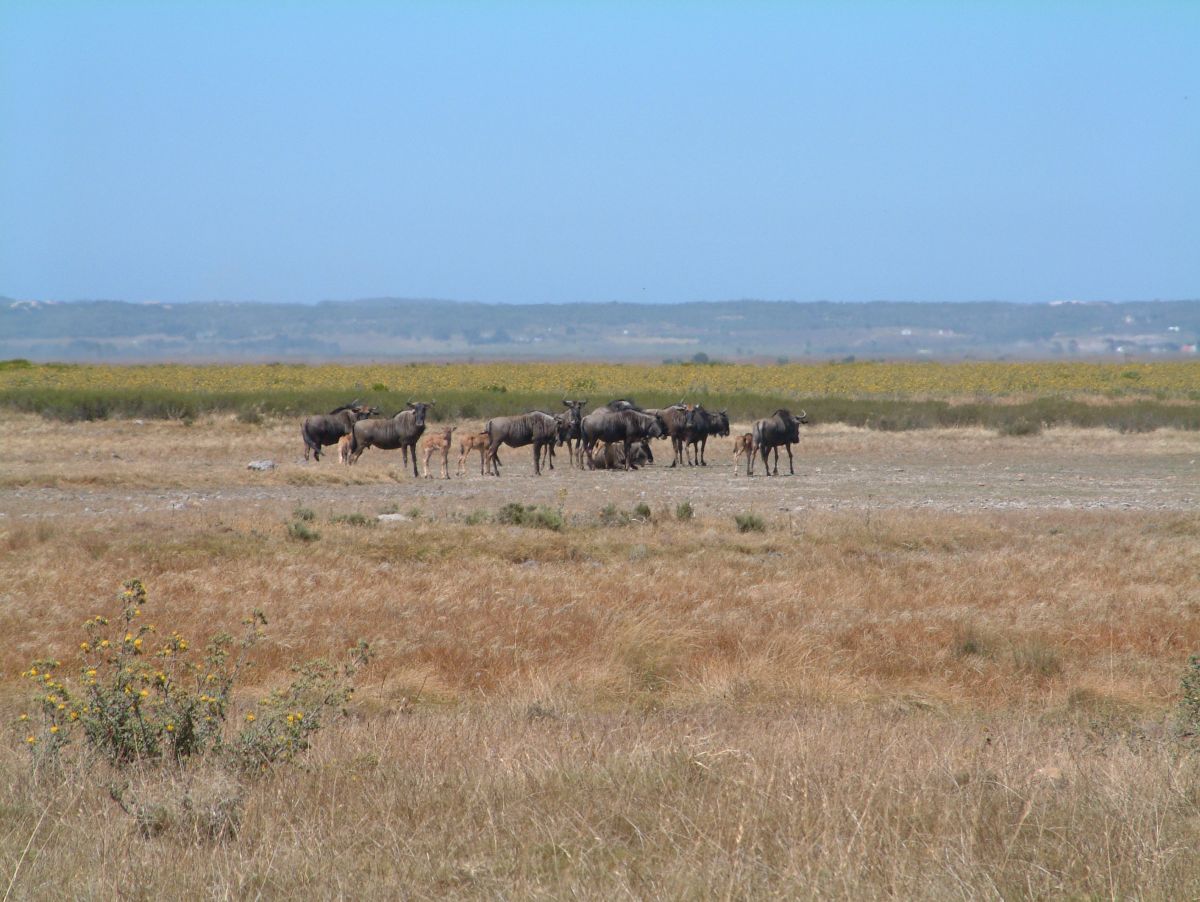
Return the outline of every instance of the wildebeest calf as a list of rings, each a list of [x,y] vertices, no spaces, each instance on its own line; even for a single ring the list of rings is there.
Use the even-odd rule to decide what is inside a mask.
[[[745,433],[734,438],[733,443],[733,470],[736,475],[739,458],[744,455],[747,457],[747,475],[751,475],[750,470],[752,463],[754,451],[753,438],[752,433]]]
[[[480,455],[480,469],[481,475],[485,475],[484,469],[489,440],[488,434],[484,432],[464,434],[460,436],[460,454],[456,471],[456,475],[465,475],[465,460],[472,451],[478,450]]]
[[[448,468],[448,459],[452,438],[453,426],[448,426],[424,437],[421,444],[425,451],[424,462],[425,478],[432,478],[429,469],[430,458],[436,452],[440,452],[441,462],[441,475],[446,479],[450,479]]]

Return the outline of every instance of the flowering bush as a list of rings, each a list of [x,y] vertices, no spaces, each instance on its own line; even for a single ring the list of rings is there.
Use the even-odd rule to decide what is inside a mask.
[[[35,683],[35,714],[20,714],[25,743],[40,761],[59,754],[77,740],[116,767],[167,760],[180,764],[198,755],[220,754],[242,769],[261,769],[303,751],[327,712],[340,708],[350,698],[354,676],[370,655],[364,642],[341,668],[320,660],[295,668],[295,681],[258,702],[259,713],[248,713],[235,731],[230,728],[231,693],[250,649],[262,637],[267,618],[257,609],[243,623],[246,632],[238,642],[226,632],[213,636],[199,654],[179,631],[162,632],[143,615],[148,593],[140,580],[127,581],[118,597],[120,612],[111,617],[98,615],[84,622],[77,679],[66,677],[61,660],[36,660],[22,676]]]

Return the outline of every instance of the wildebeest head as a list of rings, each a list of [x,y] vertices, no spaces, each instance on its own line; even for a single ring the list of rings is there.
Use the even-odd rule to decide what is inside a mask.
[[[578,425],[582,418],[582,408],[586,404],[588,399],[576,400],[569,400],[564,398],[562,401],[563,405],[568,408],[567,414],[569,426],[573,426]]]
[[[570,410],[554,416],[555,424],[556,444],[562,446],[571,436],[572,422],[571,420],[572,412]]]
[[[414,414],[413,421],[415,426],[423,427],[425,424],[427,411],[431,407],[435,405],[435,401],[425,402],[415,402],[411,400],[406,403],[405,410],[412,410]]]
[[[808,424],[809,421],[807,417],[806,411],[802,410],[799,415],[795,416],[796,424]]]
[[[357,404],[350,408],[354,414],[356,419],[359,420],[378,415],[380,411],[379,407]]]
[[[661,438],[667,434],[667,426],[663,417],[660,413],[654,415],[654,422],[650,424],[647,430],[647,438]]]

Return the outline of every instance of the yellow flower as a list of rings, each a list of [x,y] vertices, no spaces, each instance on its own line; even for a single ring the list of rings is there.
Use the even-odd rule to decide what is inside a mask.
[[[39,673],[36,667],[31,667],[29,671],[27,672],[30,677],[36,677]]]
[[[60,729],[58,725],[55,725],[51,726],[50,731],[53,735],[58,733]]]
[[[165,729],[169,732],[173,732],[174,728],[173,724],[169,723],[167,723]]]
[[[147,689],[141,689],[139,692],[139,696],[143,698],[148,697],[149,693]]]
[[[142,644],[142,638],[138,638],[133,641],[134,648],[140,650]]]
[[[69,716],[72,721],[79,719],[79,711],[72,711]]]
[[[245,718],[247,722],[255,722],[256,716],[252,713],[248,713]]]
[[[131,633],[127,632],[124,638],[124,642],[128,643],[132,641],[133,637]]]
[[[36,744],[37,738],[31,735],[27,737],[26,742],[29,744]]]
[[[84,642],[80,643],[80,649],[85,652],[90,650],[90,646],[88,642],[84,641]]]
[[[110,644],[109,640],[105,639],[100,642],[100,647],[103,648],[108,648]]]
[[[24,721],[28,720],[28,714],[26,713],[22,713],[19,718],[19,720]]]
[[[186,650],[188,646],[187,641],[181,639],[178,644],[179,650]]]
[[[295,721],[295,715],[289,713],[286,718],[288,723],[294,723]]]
[[[86,675],[90,677],[95,677],[97,673],[96,668],[91,668],[86,671]]]

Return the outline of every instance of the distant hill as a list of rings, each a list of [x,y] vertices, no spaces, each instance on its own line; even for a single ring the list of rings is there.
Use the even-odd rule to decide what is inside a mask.
[[[1200,333],[1200,301],[1051,303],[813,303],[737,301],[667,305],[636,304],[496,305],[432,300],[370,299],[309,305],[214,302],[179,304],[137,304],[118,301],[52,302],[7,299],[0,303],[0,358],[23,357],[40,361],[251,361],[523,359],[669,360],[798,360],[840,358],[1020,359],[1133,357],[1155,359],[1194,356]]]

